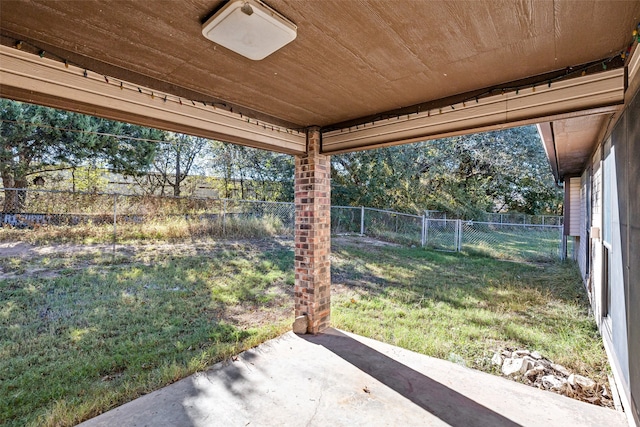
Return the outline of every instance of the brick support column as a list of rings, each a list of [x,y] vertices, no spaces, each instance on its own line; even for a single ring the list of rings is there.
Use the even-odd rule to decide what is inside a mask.
[[[296,317],[306,315],[308,324],[307,333],[316,334],[329,327],[330,321],[330,170],[330,156],[320,154],[321,133],[318,127],[307,129],[307,154],[296,156],[295,161],[295,311]]]

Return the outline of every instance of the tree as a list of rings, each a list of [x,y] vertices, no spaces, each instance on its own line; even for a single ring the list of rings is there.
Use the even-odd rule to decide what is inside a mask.
[[[161,139],[162,131],[39,106],[0,99],[0,174],[4,188],[27,188],[29,184],[29,177],[42,172],[69,168],[73,169],[88,163],[103,164],[115,172],[127,175],[135,174],[144,169],[152,160],[155,150],[155,144],[139,139]],[[25,190],[5,190],[4,212],[21,211],[24,206]]]
[[[420,180],[420,175],[423,146],[413,144],[332,156],[332,198],[334,204],[390,208],[403,211],[421,211],[423,203],[424,195]]]
[[[216,141],[212,150],[211,167],[213,172],[221,179],[220,192],[222,197],[231,198],[237,194],[241,199],[254,198],[261,200],[280,201],[291,201],[293,197],[294,160],[292,156],[246,147]]]
[[[521,212],[530,214],[555,213],[562,196],[555,186],[536,128],[532,126],[523,127],[471,135],[448,138],[427,143],[432,150],[433,157],[438,160],[430,163],[423,176],[424,183],[432,195],[431,202],[435,209],[445,210],[464,218],[480,218],[485,211],[498,212],[502,211]]]
[[[419,213],[425,209],[441,210],[460,218],[480,219],[486,211],[514,211],[532,214],[543,213],[556,213],[562,196],[555,186],[536,128],[529,126],[479,134],[461,136],[406,145],[332,156],[332,202],[339,205],[361,205]]]
[[[161,195],[164,195],[164,188],[166,184],[173,188],[173,194],[176,198],[181,195],[181,183],[186,179],[193,168],[196,158],[203,153],[209,144],[208,139],[181,134],[169,133],[167,141],[159,144],[151,167],[152,171],[148,176],[149,180],[155,180],[161,189]]]

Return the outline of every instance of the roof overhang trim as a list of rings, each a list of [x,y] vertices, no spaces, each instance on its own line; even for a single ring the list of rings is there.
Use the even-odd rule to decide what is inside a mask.
[[[165,102],[160,95],[154,97],[129,88],[137,86],[131,84],[124,90],[116,84],[110,84],[103,75],[92,73],[77,67],[0,45],[0,96],[20,101],[34,103],[116,120],[209,138],[290,154],[301,154],[306,152],[306,133],[284,129],[276,125],[253,122],[239,114],[220,109],[205,106]]]
[[[323,133],[323,153],[337,153],[412,142],[468,133],[472,130],[481,131],[551,120],[570,114],[584,115],[603,112],[607,110],[615,111],[624,102],[625,84],[625,69],[614,69],[596,74],[578,77],[531,89],[515,91],[458,104],[445,108],[399,117],[382,120],[352,129],[335,130]]]

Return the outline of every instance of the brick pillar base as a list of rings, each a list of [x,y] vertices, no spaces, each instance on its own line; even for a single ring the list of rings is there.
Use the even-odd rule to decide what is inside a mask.
[[[310,128],[307,132],[307,154],[296,156],[295,161],[295,311],[296,317],[306,315],[308,324],[307,333],[316,334],[329,327],[330,321],[330,165],[329,156],[320,154],[320,140],[321,136],[319,128]]]

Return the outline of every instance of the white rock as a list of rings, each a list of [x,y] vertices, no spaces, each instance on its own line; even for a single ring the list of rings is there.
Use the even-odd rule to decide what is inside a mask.
[[[567,381],[565,379],[557,377],[554,375],[546,375],[541,378],[541,379],[543,386],[548,389],[552,389],[552,390],[561,388]]]
[[[492,364],[498,366],[502,366],[503,361],[502,356],[498,353],[494,353],[493,358],[492,356],[491,362]]]
[[[581,389],[586,390],[591,390],[595,388],[596,384],[592,379],[576,374],[572,374],[568,377],[567,381],[569,384],[575,387],[577,384]]]
[[[502,365],[501,371],[505,376],[509,376],[519,372],[523,374],[529,370],[531,363],[527,360],[519,358],[506,358]]]
[[[525,376],[529,378],[533,377],[537,377],[539,374],[544,372],[544,368],[542,366],[538,365],[537,365],[525,372]]]
[[[531,357],[536,360],[540,360],[542,357],[539,352],[535,351],[534,351],[530,353],[530,355]]]
[[[551,367],[555,370],[567,377],[572,374],[571,373],[568,369],[561,365],[557,364],[551,364]]]

